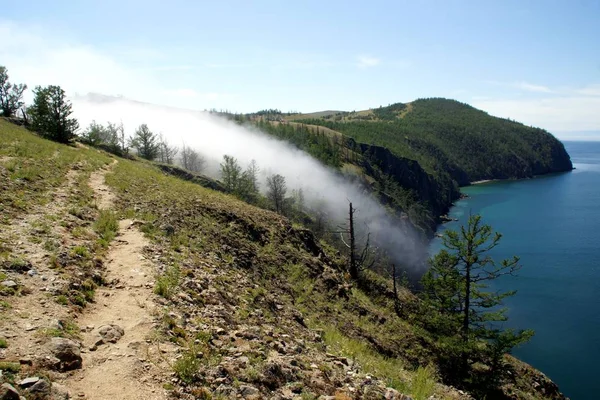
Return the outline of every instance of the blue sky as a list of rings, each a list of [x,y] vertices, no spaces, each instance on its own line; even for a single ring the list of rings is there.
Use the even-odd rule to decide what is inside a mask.
[[[427,97],[445,97],[458,99],[494,114],[545,128],[563,138],[600,138],[600,1],[491,1],[299,1],[112,1],[30,1],[4,4],[0,22],[0,63],[7,67],[12,79],[33,85],[60,84],[71,94],[96,92],[191,109],[215,108],[246,112],[267,108],[308,112],[327,109],[357,110]]]

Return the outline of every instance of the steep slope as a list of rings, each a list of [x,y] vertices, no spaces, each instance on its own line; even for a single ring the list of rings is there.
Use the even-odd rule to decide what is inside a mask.
[[[152,164],[121,159],[107,171],[100,170],[113,160],[97,150],[56,145],[0,120],[0,174],[3,178],[0,196],[4,222],[0,228],[4,279],[18,282],[17,290],[2,290],[1,335],[11,334],[2,353],[2,378],[28,397],[33,386],[20,378],[35,377],[44,382],[64,382],[84,398],[90,384],[103,385],[85,370],[110,374],[119,357],[132,358],[138,383],[130,382],[132,370],[113,383],[129,389],[140,383],[157,398],[260,398],[287,399],[332,396],[341,399],[407,399],[401,392],[415,399],[457,399],[470,397],[442,383],[445,379],[437,364],[443,346],[419,324],[419,301],[409,291],[401,289],[401,315],[395,313],[390,283],[369,273],[353,285],[345,278],[343,261],[327,244],[317,242],[312,233],[276,214],[247,205],[231,197],[167,175]],[[102,304],[111,309],[124,290],[140,300],[137,305],[127,303],[128,321],[150,314],[152,324],[144,343],[131,344],[127,329],[138,329],[128,322],[122,339],[102,341],[96,361],[89,351],[90,328],[96,334],[97,327],[78,326],[80,322],[87,324]],[[563,399],[555,385],[537,371],[515,362],[517,374],[505,379],[502,398]],[[141,267],[148,269],[145,279],[154,280],[154,297],[140,291],[136,281],[112,282],[113,274]],[[123,239],[132,244],[145,260],[126,259],[123,266],[110,264],[117,256]],[[30,263],[52,283],[53,290],[38,291],[38,282],[19,266]],[[71,358],[47,363],[66,352],[44,353],[58,342],[54,336],[67,337]],[[15,236],[14,229],[32,232],[37,218],[59,221],[38,234]],[[64,396],[64,386],[34,383],[45,388],[44,395]],[[45,214],[42,202],[57,198],[57,191],[70,194]],[[147,244],[129,238],[126,227],[144,232]],[[131,220],[132,224],[115,226],[116,219]],[[97,209],[112,204],[116,214]],[[114,394],[114,399],[127,398],[125,391]],[[34,257],[33,249],[46,252],[43,257]],[[98,313],[100,317],[115,315],[109,310]],[[76,362],[78,353],[83,352],[83,364]],[[83,371],[66,371],[81,366]]]

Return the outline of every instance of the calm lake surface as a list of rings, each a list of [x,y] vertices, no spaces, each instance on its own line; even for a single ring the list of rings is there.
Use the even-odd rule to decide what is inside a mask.
[[[457,228],[466,221],[470,212],[482,214],[484,221],[504,235],[500,244],[492,254],[497,261],[514,255],[520,256],[522,268],[517,277],[504,277],[493,288],[508,290],[515,289],[519,292],[504,303],[510,308],[507,327],[535,329],[536,335],[530,342],[515,350],[513,354],[542,371],[557,383],[563,392],[573,400],[597,400],[600,392],[600,142],[565,142],[565,147],[571,156],[576,170],[571,172],[527,180],[490,183],[463,188],[470,198],[457,202],[449,214],[460,221],[445,224],[440,231]],[[432,250],[439,248],[441,242],[437,238],[432,244]]]

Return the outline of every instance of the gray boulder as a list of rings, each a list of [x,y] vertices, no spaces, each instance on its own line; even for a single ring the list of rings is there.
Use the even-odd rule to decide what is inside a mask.
[[[55,365],[56,369],[63,371],[67,371],[80,368],[82,367],[82,359],[79,345],[75,342],[69,339],[57,337],[53,337],[49,344],[49,349],[52,355],[59,361],[58,365]]]

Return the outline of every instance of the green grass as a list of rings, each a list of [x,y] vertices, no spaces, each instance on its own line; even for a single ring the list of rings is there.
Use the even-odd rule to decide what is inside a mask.
[[[197,356],[197,353],[193,347],[183,353],[181,357],[175,361],[172,367],[177,377],[187,384],[191,384],[194,380],[199,369],[201,364],[200,360]]]
[[[116,237],[119,227],[118,219],[116,213],[112,211],[101,210],[93,226],[95,231],[99,237],[99,242],[101,246],[106,248],[115,237]]]
[[[341,333],[336,329],[326,325],[323,329],[324,333],[324,340],[330,350],[338,354],[356,361],[362,368],[364,372],[386,380],[389,386],[403,393],[409,394],[416,400],[426,400],[435,393],[435,388],[437,380],[433,368],[429,367],[419,367],[414,371],[407,370],[403,362],[398,359],[385,357],[379,353],[375,351],[365,342],[349,338]]]
[[[19,363],[12,362],[0,361],[0,370],[10,373],[15,374],[19,373],[21,369],[21,367]]]
[[[7,340],[4,338],[0,338],[0,348],[7,348],[8,346]]]
[[[71,320],[61,320],[59,327],[54,328],[43,328],[38,330],[37,333],[39,336],[46,337],[61,337],[73,339],[80,339],[80,328]]]
[[[0,117],[0,158],[9,157],[8,161],[0,162],[0,179],[4,179],[3,170],[6,174],[6,185],[0,200],[0,213],[12,218],[29,210],[34,206],[47,204],[54,200],[51,191],[65,182],[67,172],[76,164],[80,164],[82,171],[92,171],[109,162],[110,158],[98,152],[80,149],[59,144],[42,138],[21,127],[11,124]]]
[[[71,249],[70,254],[71,257],[85,259],[89,259],[91,256],[90,252],[88,248],[82,245],[76,245]]]
[[[167,268],[164,274],[157,276],[156,279],[154,290],[155,293],[167,299],[171,298],[177,289],[179,285],[181,274],[180,268],[176,265],[172,265]]]
[[[409,378],[406,373],[404,364],[397,359],[386,358],[375,351],[365,342],[349,338],[334,328],[329,326],[322,327],[324,333],[323,338],[329,349],[335,353],[354,360],[359,363],[365,373],[371,374],[386,380],[388,385],[401,392],[406,392],[409,387]]]

